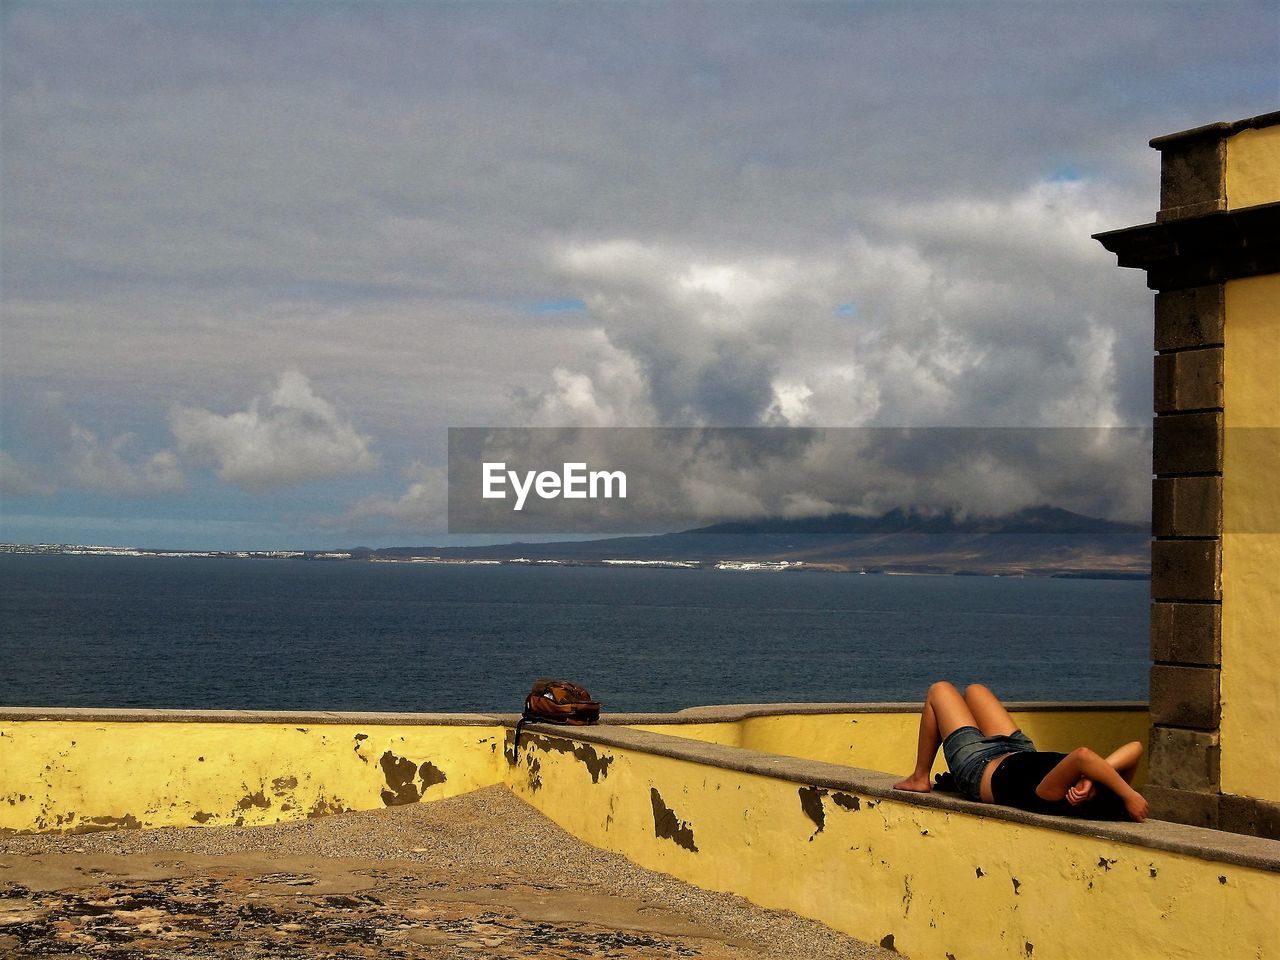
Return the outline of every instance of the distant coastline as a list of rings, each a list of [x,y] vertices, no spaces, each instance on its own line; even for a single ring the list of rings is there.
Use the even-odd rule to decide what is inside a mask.
[[[867,575],[989,576],[1141,580],[1150,578],[1150,529],[1143,525],[1093,518],[1043,504],[998,517],[961,516],[948,512],[926,514],[897,509],[875,516],[840,514],[809,518],[768,518],[719,524],[672,533],[539,543],[515,542],[482,546],[351,547],[326,550],[191,550],[76,544],[0,544],[0,554],[51,554],[70,555],[475,565],[585,566],[623,568],[709,569],[736,572],[842,572]]]
[[[1005,572],[977,569],[949,569],[925,566],[897,567],[892,565],[856,568],[834,564],[781,560],[750,560],[682,561],[614,558],[577,560],[523,557],[507,559],[471,558],[433,555],[390,557],[363,555],[342,551],[184,551],[95,545],[2,543],[0,555],[113,557],[188,559],[309,561],[326,563],[345,562],[377,564],[467,566],[589,567],[624,569],[667,569],[789,573],[832,572],[857,575],[990,577],[1046,577],[1064,579],[1127,580],[1150,580],[1150,570],[1098,569]]]

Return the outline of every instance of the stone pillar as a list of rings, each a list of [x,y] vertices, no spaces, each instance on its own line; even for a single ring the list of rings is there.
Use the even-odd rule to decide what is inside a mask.
[[[1153,438],[1151,664],[1149,696],[1152,722],[1147,793],[1155,816],[1212,827],[1218,826],[1220,690],[1222,602],[1221,572],[1223,421],[1223,286],[1219,284],[1161,291],[1156,296],[1155,418]]]
[[[1280,529],[1243,528],[1239,521],[1261,513],[1258,474],[1270,466],[1268,444],[1244,443],[1253,453],[1233,457],[1232,424],[1278,428],[1253,382],[1271,364],[1280,384],[1280,316],[1258,307],[1257,279],[1280,274],[1280,113],[1233,123],[1222,123],[1152,140],[1161,155],[1161,206],[1154,223],[1096,236],[1124,265],[1144,268],[1155,296],[1151,650],[1150,703],[1152,720],[1147,795],[1157,818],[1280,838],[1280,784],[1250,774],[1249,762],[1280,767],[1280,655],[1280,625],[1260,620],[1259,607],[1269,602],[1257,588],[1261,577],[1280,593],[1280,536]],[[1224,756],[1237,786],[1224,781]],[[1241,292],[1239,281],[1256,284]]]

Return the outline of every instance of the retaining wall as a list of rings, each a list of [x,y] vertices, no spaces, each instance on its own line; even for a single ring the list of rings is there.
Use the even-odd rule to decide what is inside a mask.
[[[1070,956],[1280,958],[1280,843],[1172,823],[1100,823],[1039,816],[936,794],[911,796],[890,789],[914,753],[916,706],[836,704],[701,708],[670,715],[618,716],[591,728],[527,727],[516,750],[510,716],[0,710],[0,829],[68,832],[126,827],[259,824],[445,797],[502,783],[582,840],[703,887],[740,894],[761,905],[788,909],[916,958],[1053,958]],[[1140,705],[1041,705],[1015,705],[1015,718],[1048,749],[1089,742],[1101,748],[1137,737],[1148,721]]]

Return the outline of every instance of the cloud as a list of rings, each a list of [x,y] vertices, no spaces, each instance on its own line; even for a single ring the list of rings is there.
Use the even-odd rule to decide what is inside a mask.
[[[28,465],[20,463],[7,451],[0,450],[0,495],[15,497],[24,497],[38,495],[51,495],[55,488],[43,480],[35,469]]]
[[[635,423],[648,416],[663,424],[756,423],[765,418],[775,398],[770,382],[787,350],[793,319],[822,309],[810,291],[814,269],[785,256],[727,257],[717,252],[623,239],[591,244],[567,244],[554,256],[561,273],[579,290],[591,317],[601,324],[596,333],[598,355],[593,370],[556,370],[553,384],[537,396],[532,406],[540,423],[556,412],[569,417],[576,426]]]
[[[801,257],[617,240],[564,246],[556,256],[567,282],[579,291],[597,328],[594,365],[556,369],[546,387],[525,398],[531,422],[598,426],[638,424],[727,425],[853,426],[866,424],[1112,426],[1136,420],[1119,380],[1141,351],[1121,340],[1103,318],[1141,303],[1088,234],[1107,220],[1112,191],[1085,181],[1044,181],[1003,200],[926,202],[883,209],[844,240]],[[837,309],[852,301],[857,311]]]
[[[371,523],[380,529],[404,533],[441,533],[448,529],[447,505],[448,483],[447,472],[442,468],[414,464],[406,472],[411,482],[406,491],[398,497],[375,495],[359,501],[348,513],[345,523],[367,528]]]
[[[308,379],[298,371],[285,371],[269,398],[252,400],[246,410],[224,415],[198,408],[180,407],[173,411],[170,423],[180,451],[186,457],[216,465],[219,479],[252,492],[374,470],[380,460],[369,448],[370,438],[357,432],[349,422],[340,417],[334,406],[314,393]]]
[[[514,391],[518,415],[532,426],[562,427],[567,424],[596,427],[652,424],[658,418],[650,400],[649,383],[635,356],[612,343],[603,329],[595,329],[583,337],[588,345],[583,360],[586,371],[556,365],[550,373],[550,384],[542,389]]]
[[[103,443],[93,432],[72,424],[68,475],[71,483],[82,489],[117,495],[139,495],[180,492],[185,489],[185,481],[176,454],[170,450],[159,451],[144,458],[131,461],[125,458],[137,439],[131,434],[122,434]]]
[[[164,449],[149,453],[137,452],[141,442],[134,432],[122,432],[105,439],[73,419],[61,394],[47,391],[37,397],[26,418],[24,433],[28,438],[26,459],[20,460],[7,451],[0,451],[0,488],[8,496],[53,496],[61,487],[116,496],[137,497],[176,494],[186,489],[185,479],[177,457],[172,450]]]

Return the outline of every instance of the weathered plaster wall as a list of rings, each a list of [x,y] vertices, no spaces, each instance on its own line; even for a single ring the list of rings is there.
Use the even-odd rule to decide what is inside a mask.
[[[940,795],[906,796],[889,789],[895,777],[859,768],[650,733],[621,726],[525,730],[518,752],[500,718],[398,718],[394,715],[134,717],[72,715],[44,718],[0,713],[0,828],[72,831],[169,825],[258,824],[444,797],[502,782],[583,840],[708,888],[735,892],[763,905],[787,908],[915,957],[1065,957],[1104,950],[1108,957],[1280,957],[1280,843],[1169,824],[1084,824],[972,804]],[[784,748],[867,725],[873,736],[912,729],[913,713],[842,710],[745,716],[736,723],[646,724],[660,730],[745,731],[747,740]],[[1045,740],[1077,738],[1091,729],[1125,737],[1120,729],[1142,723],[1143,711],[1028,711],[1023,725]]]
[[[70,720],[0,720],[0,829],[81,832],[122,827],[261,824],[452,796],[502,781],[506,771],[500,752],[501,727],[440,725],[186,722],[109,722]]]
[[[919,719],[918,706],[896,711],[866,711],[811,714],[792,713],[766,716],[751,716],[738,720],[702,723],[660,723],[628,724],[632,728],[718,744],[888,772],[907,772],[915,757]],[[1077,706],[1063,709],[1012,710],[1014,719],[1040,749],[1066,751],[1085,744],[1103,753],[1130,740],[1146,741],[1149,730],[1149,715],[1145,709],[1082,709]],[[934,772],[947,769],[940,753]]]
[[[1226,205],[1228,209],[1236,209],[1259,204],[1280,201],[1280,126],[1269,126],[1258,129],[1243,130],[1228,139],[1226,143],[1225,171]]]
[[[513,789],[566,829],[590,843],[704,887],[736,893],[765,906],[794,910],[859,938],[883,944],[914,958],[1068,958],[1103,955],[1115,958],[1280,957],[1280,930],[1273,922],[1280,905],[1280,875],[1266,870],[1207,860],[1189,854],[887,798],[882,791],[813,785],[786,775],[748,772],[612,744],[525,733],[518,753],[510,753]]]
[[[1280,801],[1280,750],[1276,746],[1276,731],[1280,729],[1280,389],[1280,275],[1274,274],[1227,282],[1225,290],[1223,529],[1222,565],[1221,786],[1224,793]],[[1272,133],[1275,143],[1280,145],[1280,126],[1256,133]],[[1280,159],[1277,155],[1275,172],[1280,179]]]

